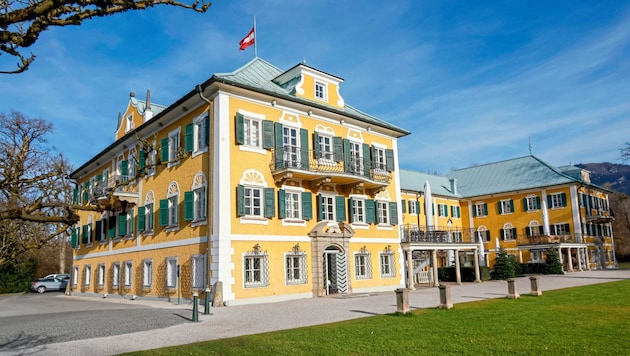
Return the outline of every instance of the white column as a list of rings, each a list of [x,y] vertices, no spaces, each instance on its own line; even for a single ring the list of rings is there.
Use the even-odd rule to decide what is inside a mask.
[[[581,256],[582,250],[582,248],[578,248],[576,252],[577,252],[577,257],[578,269],[579,271],[583,271],[582,260]]]
[[[413,269],[412,250],[410,249],[406,251],[407,259],[407,285],[409,289],[414,290],[415,290],[414,280],[413,275],[414,271]]]
[[[438,278],[437,256],[437,250],[433,250],[432,252],[431,250],[432,257],[433,277],[433,283],[436,287],[440,285]]]
[[[522,250],[519,250],[519,261],[522,265],[523,261],[523,257]]]
[[[562,269],[564,272],[563,261],[562,248],[558,247],[559,260],[561,265],[562,265]]]
[[[546,190],[543,189],[541,193],[542,197],[541,202],[542,217],[543,223],[543,231],[546,236],[550,236],[550,229],[548,211]]]
[[[474,257],[475,276],[475,281],[476,283],[480,283],[481,282],[480,275],[479,260],[479,256],[477,252],[475,250]]]
[[[456,249],[454,252],[455,252],[455,259],[456,279],[456,283],[457,285],[461,285],[462,284],[461,279],[460,263],[459,258],[459,250]]]
[[[568,265],[568,271],[570,272],[574,272],[572,260],[571,250],[570,246],[568,249],[567,247],[568,257],[567,255],[568,261],[567,260]]]
[[[586,268],[589,272],[591,270],[590,266],[589,251],[588,246],[587,248],[586,246],[584,254],[585,253]]]

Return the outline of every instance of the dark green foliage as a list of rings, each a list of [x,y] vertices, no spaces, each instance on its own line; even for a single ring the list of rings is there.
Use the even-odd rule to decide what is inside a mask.
[[[456,282],[456,274],[455,267],[442,267],[438,269],[438,277],[440,281],[447,281]],[[475,274],[474,267],[461,267],[461,278],[462,282],[475,282]],[[485,266],[480,266],[480,280],[485,281],[490,280],[489,267]]]
[[[558,252],[555,248],[551,248],[546,251],[545,274],[564,274],[560,260]]]
[[[35,274],[37,267],[37,262],[34,257],[21,262],[10,261],[0,266],[0,294],[5,293],[9,293],[28,292],[30,283],[35,279]]]
[[[494,279],[504,280],[510,278],[516,277],[517,271],[517,266],[516,257],[508,255],[504,248],[501,247],[498,252],[496,258],[494,268]]]
[[[521,263],[523,264],[519,264],[523,275],[532,274],[545,274],[546,268],[546,264],[544,263]]]

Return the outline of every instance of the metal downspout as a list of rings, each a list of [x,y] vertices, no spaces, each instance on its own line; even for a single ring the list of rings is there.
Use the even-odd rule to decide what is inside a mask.
[[[210,141],[210,135],[214,132],[211,128],[214,123],[212,112],[213,110],[213,103],[203,95],[203,91],[201,85],[197,85],[196,88],[200,98],[208,104],[209,127],[207,128],[208,140],[208,162],[209,166],[208,173],[208,177],[206,197],[206,201],[209,207],[213,207],[210,199],[213,195],[214,183],[214,139]],[[208,211],[205,218],[208,220],[206,256],[206,287],[212,290],[210,273],[211,261],[211,234],[214,228],[214,227],[211,221],[211,217],[214,209],[212,211]]]

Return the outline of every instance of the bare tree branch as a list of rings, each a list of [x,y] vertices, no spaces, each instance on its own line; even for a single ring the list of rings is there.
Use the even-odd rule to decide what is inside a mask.
[[[195,0],[189,3],[180,2],[175,0],[0,0],[0,55],[3,53],[15,57],[19,60],[16,69],[0,71],[0,74],[13,74],[25,72],[36,57],[33,53],[23,54],[24,50],[34,44],[39,38],[40,34],[51,26],[61,26],[80,25],[84,20],[116,14],[132,10],[143,10],[158,5],[169,5],[192,10],[196,12],[205,13],[212,3],[205,0]]]

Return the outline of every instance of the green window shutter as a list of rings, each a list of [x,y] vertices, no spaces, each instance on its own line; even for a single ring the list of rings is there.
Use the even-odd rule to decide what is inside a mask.
[[[338,137],[334,136],[332,141],[333,143],[333,159],[337,162],[344,160],[344,145],[342,137]]]
[[[556,235],[556,232],[555,225],[550,225],[550,234],[552,235]]]
[[[194,145],[194,125],[192,124],[186,124],[185,127],[184,145],[185,151],[189,153],[193,151]]]
[[[77,229],[75,228],[71,228],[71,245],[73,248],[79,246],[77,235]]]
[[[547,207],[550,208],[552,207],[552,197],[551,195],[547,195]]]
[[[160,226],[164,227],[169,225],[168,224],[168,199],[161,199],[159,203],[159,212]]]
[[[78,188],[75,187],[73,190],[73,198],[72,202],[73,204],[77,204],[78,202],[79,192]]]
[[[343,143],[344,161],[344,170],[346,173],[350,172],[351,168],[351,162],[350,145],[350,141],[346,139],[343,139]]]
[[[370,145],[364,143],[363,145],[362,143],[363,155],[363,162],[364,176],[369,177],[371,176],[371,154]]]
[[[562,207],[566,207],[567,205],[567,200],[566,195],[565,193],[561,193],[561,195]]]
[[[397,225],[398,223],[398,214],[397,203],[395,202],[389,202],[390,223],[392,225]]]
[[[283,134],[283,128],[282,124],[278,123],[274,123],[275,141],[275,149],[274,153],[275,157],[275,165],[276,169],[285,168],[286,165],[284,161]]]
[[[487,203],[484,203],[483,208],[485,217],[486,215],[487,217],[488,213]]]
[[[129,173],[128,160],[125,160],[121,161],[121,175],[123,180],[127,180],[126,179]]]
[[[514,239],[517,239],[518,238],[517,233],[517,228],[512,228],[512,235]]]
[[[316,198],[317,208],[318,214],[317,216],[317,220],[318,222],[323,220],[324,211],[323,206],[323,196],[320,194],[318,194]]]
[[[365,217],[366,221],[368,224],[372,224],[376,222],[376,214],[375,201],[373,200],[367,199],[364,201],[365,207]]]
[[[153,230],[154,228],[154,218],[155,220],[154,211],[154,203],[150,204],[148,208],[147,207],[148,213],[148,218],[146,222],[146,229],[149,230]]]
[[[313,144],[314,158],[321,158],[321,149],[319,143],[319,136],[318,132],[314,132],[313,135]]]
[[[512,212],[516,211],[514,209],[514,204],[512,199],[509,200],[509,204],[511,211]]]
[[[102,223],[99,219],[95,223],[95,231],[94,229],[95,235],[95,241],[101,241],[101,237]]]
[[[127,235],[127,214],[119,214],[118,217],[118,227],[119,235],[122,236]]]
[[[283,125],[280,123],[274,123],[275,142],[275,146],[276,150],[283,148]]]
[[[415,200],[417,201],[414,201],[414,203],[416,206],[416,211],[418,215],[421,213],[421,207],[419,201]]]
[[[300,165],[302,169],[307,170],[309,169],[309,156],[308,135],[308,131],[305,129],[300,129]]]
[[[477,217],[478,216],[477,211],[476,205],[477,204],[473,205],[472,211],[473,213],[473,217]]]
[[[530,237],[531,235],[531,229],[529,226],[525,228],[526,233],[526,237]]]
[[[264,195],[263,193],[264,199],[264,216],[267,218],[273,218],[275,215],[275,189],[273,188],[265,188],[263,189]]]
[[[97,177],[96,181],[99,186],[101,186],[103,179],[103,178],[102,174],[98,174]],[[103,186],[102,188],[104,188]]]
[[[527,198],[523,198],[523,211],[525,212],[529,211],[528,210]]]
[[[343,196],[335,196],[335,200],[336,220],[339,222],[346,221],[345,197]]]
[[[236,198],[237,206],[237,216],[240,217],[245,215],[244,198],[244,186],[238,184],[237,189],[237,200]]]
[[[82,228],[82,243],[86,244],[89,243],[88,229],[88,225],[83,225]]]
[[[87,182],[83,184],[83,202],[84,204],[88,202],[89,200],[89,182]]]
[[[139,150],[138,170],[140,174],[145,174],[146,164],[146,153],[144,150]]]
[[[565,230],[567,234],[570,234],[570,224],[565,224]]]
[[[460,218],[461,216],[461,211],[459,206],[455,207],[457,208],[457,217]]]
[[[278,216],[281,220],[282,219],[286,218],[286,192],[282,189],[281,188],[278,192]]]
[[[448,215],[449,213],[448,205],[445,204],[444,210],[446,218],[447,217],[450,215]]]
[[[303,192],[301,193],[302,201],[302,218],[305,220],[311,220],[313,215],[312,206],[312,194],[309,192]]]
[[[352,212],[354,204],[354,198],[349,198],[348,201],[348,214],[350,222],[353,223],[355,222],[354,217],[355,217],[353,213]]]
[[[394,151],[391,149],[387,149],[385,150],[386,166],[386,170],[390,172],[394,171]]]
[[[187,221],[192,221],[194,218],[194,193],[191,191],[188,191],[184,192],[184,220]]]
[[[501,240],[505,240],[505,233],[504,229],[500,229],[500,236]]]
[[[243,115],[239,113],[236,113],[235,131],[235,143],[238,145],[242,145],[245,143],[244,132],[244,122]]]
[[[456,206],[451,206],[451,216],[453,217],[457,217],[456,210]]]
[[[431,203],[432,215],[435,216],[435,203]]]
[[[160,158],[162,163],[165,163],[169,161],[169,139],[167,138],[163,138],[162,140],[161,138]]]
[[[498,209],[498,213],[501,214],[503,213],[502,204],[500,200],[497,204]]]
[[[114,217],[113,216],[109,216],[111,217],[108,217],[108,234],[109,238],[113,238],[115,237],[116,227],[116,221]]]
[[[406,213],[406,204],[407,204],[406,200],[402,200],[401,202],[402,212],[403,214]]]
[[[538,196],[536,196],[536,208],[539,209],[541,208],[541,198]]]
[[[138,207],[138,217],[137,221],[138,227],[138,231],[144,231],[146,230],[145,217],[146,219],[145,212],[145,207]]]
[[[274,125],[273,121],[267,120],[263,120],[262,124],[263,134],[263,148],[266,149],[270,149],[274,148]]]

